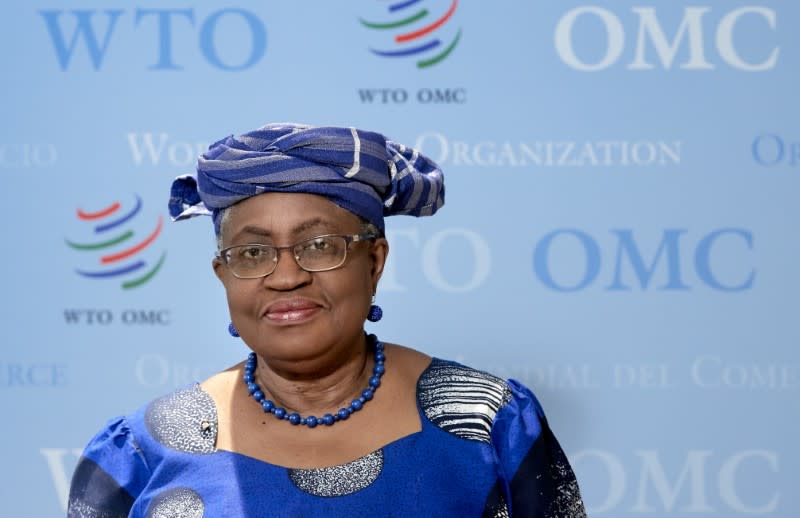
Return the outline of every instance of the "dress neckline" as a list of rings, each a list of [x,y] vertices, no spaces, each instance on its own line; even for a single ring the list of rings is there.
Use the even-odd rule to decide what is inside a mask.
[[[417,413],[420,424],[420,429],[416,431],[393,440],[355,459],[342,463],[324,466],[308,468],[301,468],[272,463],[247,454],[232,450],[220,449],[215,446],[212,455],[225,455],[247,459],[248,461],[253,462],[277,469],[308,471],[323,470],[351,465],[388,448],[393,449],[400,446],[403,443],[411,440],[422,434],[425,430],[426,426],[432,426],[421,405],[419,395],[420,395],[419,386],[420,381],[430,370],[434,365],[443,361],[435,357],[431,357],[431,360],[425,368],[420,374],[415,384],[415,398]],[[213,404],[216,414],[216,402],[212,396],[202,388],[199,382],[195,382],[194,388],[200,391],[208,397]]]

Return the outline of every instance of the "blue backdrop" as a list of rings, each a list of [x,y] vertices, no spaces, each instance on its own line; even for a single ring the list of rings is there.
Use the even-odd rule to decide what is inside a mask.
[[[270,2],[35,1],[4,4],[0,35],[3,92],[0,161],[4,223],[2,284],[4,343],[0,357],[0,393],[4,417],[0,493],[5,516],[57,516],[64,513],[69,478],[82,446],[107,419],[245,358],[246,348],[226,334],[227,305],[209,265],[215,246],[210,219],[172,225],[165,212],[171,178],[193,170],[196,155],[220,137],[280,121],[358,126],[418,147],[444,167],[448,202],[437,217],[417,221],[402,217],[387,221],[391,259],[377,296],[386,317],[371,328],[385,339],[521,380],[535,389],[575,469],[591,516],[798,516],[800,358],[796,295],[800,287],[797,194],[800,183],[800,31],[800,5],[794,0],[665,1],[589,0]]]

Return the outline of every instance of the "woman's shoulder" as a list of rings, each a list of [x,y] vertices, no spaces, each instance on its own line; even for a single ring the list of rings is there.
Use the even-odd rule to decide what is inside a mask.
[[[488,442],[488,437],[493,419],[498,410],[505,402],[509,393],[504,380],[492,375],[454,362],[433,357],[406,346],[395,344],[386,344],[386,369],[394,371],[394,375],[403,378],[402,386],[415,391],[418,409],[423,412],[428,421],[448,432],[464,438]],[[481,426],[474,425],[479,421]]]
[[[387,363],[391,361],[394,368],[399,368],[404,374],[413,378],[417,387],[418,397],[425,400],[447,399],[459,399],[456,395],[461,394],[473,401],[489,404],[497,409],[517,399],[530,400],[538,407],[539,403],[531,389],[514,379],[505,379],[482,369],[463,364],[457,361],[430,356],[410,347],[397,344],[387,344]]]
[[[439,428],[462,438],[489,443],[497,428],[507,428],[506,423],[523,413],[530,414],[534,419],[543,418],[542,408],[532,391],[517,381],[504,379],[489,372],[454,361],[429,356],[410,348],[393,344],[387,346],[387,366],[394,355],[403,373],[415,384],[418,404],[427,419]],[[498,426],[500,420],[503,424]]]
[[[216,404],[209,394],[197,383],[193,383],[156,398],[141,407],[127,418],[130,425],[140,444],[149,451],[158,450],[165,446],[168,450],[186,453],[210,453],[215,451],[216,435],[218,418]]]
[[[203,421],[216,422],[216,408],[208,393],[202,389],[199,383],[194,382],[158,396],[148,401],[129,413],[117,416],[107,421],[91,440],[86,451],[90,452],[93,447],[102,448],[104,444],[117,444],[130,443],[135,450],[141,452],[147,441],[148,434],[160,442],[162,438],[174,433],[174,431]]]
[[[433,357],[429,365],[419,378],[417,386],[417,395],[420,406],[428,420],[444,430],[463,438],[484,442],[491,442],[491,434],[498,413],[512,401],[513,395],[510,385],[506,380],[484,371],[453,361]]]
[[[154,470],[166,460],[182,453],[201,454],[215,452],[217,421],[215,403],[197,382],[156,398],[128,414],[111,419],[87,444],[74,472],[70,488],[69,503],[69,516],[104,515],[100,510],[121,516],[127,514],[134,501],[147,485]]]

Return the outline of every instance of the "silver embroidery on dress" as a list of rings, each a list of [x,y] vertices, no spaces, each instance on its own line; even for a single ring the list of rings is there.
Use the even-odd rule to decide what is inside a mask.
[[[183,487],[168,490],[156,496],[151,502],[148,508],[147,514],[147,518],[202,518],[204,515],[204,504],[200,496],[194,491],[188,488]]]
[[[127,514],[124,515],[101,510],[87,503],[80,499],[74,498],[70,498],[68,505],[68,509],[67,518],[125,518]]]
[[[418,398],[425,414],[430,421],[439,427],[462,438],[489,443],[492,424],[498,410],[511,400],[511,393],[505,381],[493,375],[467,367],[438,360],[434,360],[420,378],[418,385]]]
[[[332,467],[304,469],[289,469],[289,476],[294,485],[305,492],[316,496],[329,497],[344,496],[366,488],[377,479],[383,469],[383,450],[378,450],[352,462]]]
[[[577,481],[571,468],[566,460],[555,462],[552,467],[554,476],[559,483],[555,491],[555,497],[548,508],[547,518],[587,518],[587,514],[581,497]]]
[[[155,400],[148,407],[145,414],[145,422],[148,432],[160,443],[175,450],[187,453],[202,454],[212,453],[216,451],[215,447],[217,435],[217,414],[216,407],[212,398],[196,384],[190,387],[172,393]]]
[[[501,494],[500,496],[500,502],[493,507],[489,509],[489,515],[493,518],[510,518],[510,514],[505,500]]]

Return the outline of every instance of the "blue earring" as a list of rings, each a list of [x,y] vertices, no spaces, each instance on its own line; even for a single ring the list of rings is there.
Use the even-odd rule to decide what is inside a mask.
[[[382,308],[374,303],[375,296],[373,294],[373,300],[372,298],[373,303],[370,307],[368,312],[367,319],[371,322],[376,322],[382,319],[383,313]]]
[[[228,326],[228,330],[229,334],[233,337],[240,337],[238,330],[235,327],[231,321]]]

